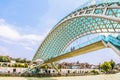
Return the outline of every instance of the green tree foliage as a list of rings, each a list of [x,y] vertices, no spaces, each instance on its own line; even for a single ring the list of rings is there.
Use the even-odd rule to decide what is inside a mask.
[[[58,66],[58,69],[61,69],[62,67],[62,65],[60,63]]]
[[[15,62],[24,63],[30,63],[31,61],[26,59],[25,57],[24,59],[18,58],[14,58],[13,60],[17,61]]]
[[[21,63],[17,63],[13,65],[13,67],[17,67],[26,68],[28,67],[28,64]]]
[[[27,63],[23,65],[25,65],[25,68],[28,68],[28,64]]]
[[[0,62],[0,68],[2,66],[3,67],[3,62],[4,63],[4,65],[4,67],[22,67],[27,68],[31,61],[26,59],[27,58],[21,59],[23,58],[12,58],[8,56],[0,56],[0,60],[1,64]],[[13,65],[7,64],[11,61],[12,60],[16,61],[16,63],[12,64]],[[7,62],[9,62],[7,63],[5,63],[4,62]]]
[[[27,58],[21,59],[23,58],[12,58],[8,56],[0,56],[0,62],[11,62],[9,61],[13,60],[19,63],[30,63],[32,61],[25,59]]]
[[[91,73],[95,74],[93,75],[98,75],[100,73],[96,70],[92,70]]]
[[[115,62],[112,60],[109,62],[111,66],[112,71],[113,70],[115,66]]]
[[[0,62],[10,62],[10,57],[8,56],[0,56]]]
[[[103,62],[105,63],[101,64],[101,66],[100,66],[103,71],[107,73],[112,67],[110,63],[111,62]]]
[[[8,67],[11,67],[10,63],[9,65],[8,63]]]

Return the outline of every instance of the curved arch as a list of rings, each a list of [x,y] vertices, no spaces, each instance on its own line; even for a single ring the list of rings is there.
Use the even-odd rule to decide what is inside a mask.
[[[51,31],[42,43],[36,53],[33,59],[33,60],[37,60],[35,59],[40,58],[46,61],[47,60],[52,58],[63,54],[64,53],[62,53],[69,44],[78,38],[91,34],[100,33],[120,33],[120,18],[118,17],[114,17],[110,15],[108,16],[109,15],[99,14],[95,14],[91,13],[93,14],[84,14],[72,16],[71,18],[63,19],[63,21],[59,22]]]

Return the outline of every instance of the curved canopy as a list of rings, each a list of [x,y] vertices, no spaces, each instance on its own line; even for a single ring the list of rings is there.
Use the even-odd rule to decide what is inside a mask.
[[[78,9],[88,6],[94,5],[98,5],[104,3],[110,3],[115,2],[119,2],[119,0],[88,0],[87,2],[82,5],[78,8],[76,9]]]
[[[41,59],[45,61],[46,61],[54,57],[56,57],[63,54],[63,52],[70,43],[71,43],[78,38],[79,38],[86,35],[98,33],[120,33],[120,3],[118,2],[113,2],[115,3],[104,4],[94,5],[82,8],[79,9],[71,13],[60,21],[51,31],[47,36],[38,49],[33,59],[33,61],[40,58]]]

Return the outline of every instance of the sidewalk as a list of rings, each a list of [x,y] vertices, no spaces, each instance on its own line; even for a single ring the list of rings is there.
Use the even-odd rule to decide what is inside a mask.
[[[112,74],[98,75],[84,76],[77,76],[63,77],[51,77],[41,78],[37,78],[23,77],[0,77],[0,80],[119,80],[120,78],[120,73],[116,73],[118,74]]]

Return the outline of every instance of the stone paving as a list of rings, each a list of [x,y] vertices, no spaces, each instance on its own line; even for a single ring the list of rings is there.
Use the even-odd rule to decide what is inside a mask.
[[[98,75],[84,76],[78,76],[64,77],[53,77],[39,78],[35,78],[31,77],[33,78],[19,77],[0,77],[0,80],[120,80],[120,73],[116,73],[118,74],[110,74]]]

